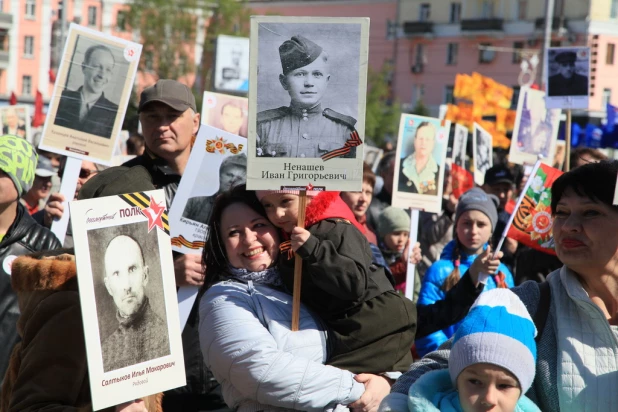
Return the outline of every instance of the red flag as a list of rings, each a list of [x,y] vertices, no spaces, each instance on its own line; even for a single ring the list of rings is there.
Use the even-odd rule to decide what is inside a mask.
[[[54,71],[51,68],[48,73],[49,75],[49,80],[51,83],[55,83],[56,79],[56,75]]]
[[[469,171],[462,167],[454,163],[451,166],[452,188],[453,194],[457,199],[464,193],[468,190],[474,187],[474,182],[473,175]]]
[[[9,100],[9,104],[12,105],[16,105],[17,103],[17,98],[14,92],[12,92]]]
[[[552,233],[553,219],[551,213],[551,187],[553,183],[563,172],[559,170],[538,162],[533,171],[518,201],[517,208],[511,218],[511,224],[507,226],[508,231],[506,236],[540,251],[555,255],[554,241]]]
[[[43,98],[41,92],[37,90],[35,101],[35,108],[34,115],[32,121],[32,127],[38,127],[43,125],[45,120],[45,116],[43,112]]]

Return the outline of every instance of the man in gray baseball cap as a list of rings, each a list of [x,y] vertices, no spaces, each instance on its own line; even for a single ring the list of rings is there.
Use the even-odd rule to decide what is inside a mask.
[[[142,91],[138,108],[139,117],[145,142],[145,153],[127,162],[123,166],[142,166],[150,173],[154,186],[165,191],[167,204],[171,206],[181,178],[187,165],[194,138],[199,130],[200,118],[192,91],[189,87],[175,80],[162,79]],[[187,367],[186,373],[187,386],[166,392],[163,400],[163,410],[170,411],[226,410],[218,385],[210,373],[205,368],[198,342],[197,306],[195,303],[183,332],[184,356]],[[174,258],[175,277],[177,286],[198,286],[204,283],[200,255],[184,255],[176,254]]]

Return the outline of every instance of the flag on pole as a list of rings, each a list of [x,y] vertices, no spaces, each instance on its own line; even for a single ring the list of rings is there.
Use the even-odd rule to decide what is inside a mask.
[[[9,105],[16,105],[17,103],[17,97],[14,92],[11,92],[10,98],[9,101]]]
[[[553,183],[563,172],[538,161],[535,166],[519,199],[515,210],[502,236],[508,237],[540,251],[555,255],[554,242],[552,232],[553,220],[551,212],[551,187]]]
[[[606,131],[610,133],[613,131],[616,119],[616,107],[615,107],[607,102],[607,109],[606,107],[607,112],[606,117]]]
[[[35,108],[34,115],[32,121],[32,127],[38,127],[43,125],[45,120],[45,116],[43,112],[43,97],[40,91],[37,90],[36,94],[35,103]]]

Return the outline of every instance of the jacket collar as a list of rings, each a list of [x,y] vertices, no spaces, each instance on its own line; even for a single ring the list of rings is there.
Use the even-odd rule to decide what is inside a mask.
[[[76,283],[70,281],[75,278],[77,274],[74,253],[72,249],[59,249],[59,250],[47,252],[44,255],[36,256],[27,255],[18,257],[12,264],[12,270],[11,281],[13,289],[17,292],[47,291],[76,289]]]
[[[307,228],[315,224],[320,221],[330,218],[338,218],[347,220],[357,228],[361,233],[365,233],[365,230],[361,224],[359,224],[351,210],[340,197],[340,192],[320,192],[307,206],[306,210],[305,227]]]

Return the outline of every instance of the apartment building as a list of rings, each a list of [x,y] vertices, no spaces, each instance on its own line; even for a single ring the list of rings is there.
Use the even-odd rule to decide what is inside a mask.
[[[395,84],[396,94],[400,101],[412,106],[420,98],[436,115],[440,104],[451,102],[454,80],[457,73],[479,72],[504,84],[518,88],[520,84],[522,50],[539,53],[538,80],[542,71],[542,52],[545,28],[545,0],[400,0],[400,10],[398,22],[398,34],[399,38],[396,55]],[[592,51],[590,107],[587,115],[594,117],[604,117],[606,102],[618,103],[618,87],[616,83],[618,72],[615,50],[618,39],[618,0],[555,0],[550,43],[554,46],[590,46]]]

